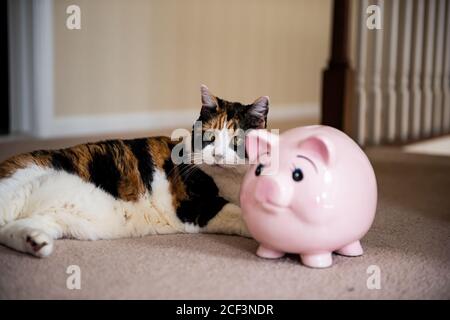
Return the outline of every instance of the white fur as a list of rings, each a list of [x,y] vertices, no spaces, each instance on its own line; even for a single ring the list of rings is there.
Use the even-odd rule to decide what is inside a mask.
[[[214,134],[215,138],[214,142],[210,144],[203,148],[201,154],[203,162],[208,165],[218,164],[225,165],[229,165],[234,166],[241,163],[242,159],[238,155],[230,146],[233,138],[238,132],[233,132],[227,128],[227,124],[226,120],[223,124],[223,128],[219,130],[214,130]]]
[[[48,170],[34,165],[22,170],[19,170],[7,179],[0,180],[0,227],[4,225],[6,222],[11,221],[17,218],[20,218],[20,214],[24,211],[24,205],[26,201],[30,196],[32,190],[39,188],[40,178],[48,173]]]
[[[177,217],[172,204],[172,198],[169,188],[169,183],[161,170],[156,169],[152,185],[152,197],[147,192],[136,202],[129,202],[115,199],[107,193],[91,184],[84,181],[79,177],[62,171],[56,171],[52,169],[32,166],[19,170],[9,178],[0,181],[0,201],[1,205],[0,218],[0,242],[18,250],[32,253],[41,256],[51,254],[51,248],[45,247],[37,252],[33,252],[26,240],[30,237],[39,243],[47,242],[49,246],[53,245],[51,239],[66,237],[84,240],[109,239],[141,236],[149,234],[163,234],[179,232],[195,232],[197,228],[182,223]]]
[[[230,131],[232,130],[227,129],[227,122],[225,121],[221,130],[216,130],[214,142],[203,148],[201,156],[203,161],[199,166],[204,172],[211,176],[219,189],[219,195],[233,203],[239,205],[239,196],[240,186],[244,175],[248,167],[246,164],[241,164],[242,160],[235,151],[230,146],[235,134]],[[220,155],[221,159],[217,159],[214,155]]]
[[[83,240],[110,239],[142,236],[152,234],[166,234],[180,232],[195,233],[200,231],[218,233],[249,235],[242,218],[239,205],[239,189],[247,166],[235,164],[240,160],[237,154],[230,146],[233,135],[226,127],[226,121],[222,130],[216,132],[214,143],[209,145],[202,150],[203,161],[210,165],[201,164],[200,169],[213,178],[219,190],[219,195],[230,202],[203,228],[193,224],[181,222],[176,215],[169,183],[163,171],[156,169],[153,178],[151,196],[147,191],[138,201],[130,202],[116,199],[101,189],[73,174],[33,165],[15,172],[11,177],[0,180],[0,243],[20,251],[26,252],[42,257],[50,255],[54,246],[54,239],[65,237]]]
[[[173,206],[169,183],[163,171],[155,169],[152,185],[152,194],[146,193],[135,203],[116,199],[101,189],[90,183],[83,181],[80,177],[64,172],[32,165],[14,173],[11,177],[0,180],[0,243],[20,251],[27,252],[40,257],[48,256],[52,252],[54,245],[53,240],[64,237],[84,240],[111,239],[127,237],[137,237],[152,234],[165,234],[181,232],[195,233],[200,231],[236,234],[245,234],[239,206],[226,205],[213,220],[211,226],[202,230],[198,226],[180,221]]]
[[[216,130],[214,142],[208,145],[203,149],[201,154],[203,162],[199,165],[200,169],[213,178],[214,181],[219,190],[219,195],[230,202],[223,207],[221,211],[212,219],[204,229],[204,231],[214,233],[236,234],[249,237],[249,233],[243,220],[239,204],[239,197],[240,187],[243,178],[248,167],[246,164],[239,164],[243,161],[238,155],[233,148],[230,147],[232,140],[237,132],[233,132],[227,128],[227,122],[225,121],[221,130]],[[221,155],[219,160],[214,155]]]

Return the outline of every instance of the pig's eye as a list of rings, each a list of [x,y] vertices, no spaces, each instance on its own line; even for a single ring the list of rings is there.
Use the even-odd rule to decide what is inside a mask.
[[[302,180],[303,178],[303,174],[300,168],[296,168],[292,173],[292,177],[294,181],[298,182]]]
[[[264,166],[261,164],[259,164],[256,169],[255,171],[255,175],[258,176],[260,175]]]

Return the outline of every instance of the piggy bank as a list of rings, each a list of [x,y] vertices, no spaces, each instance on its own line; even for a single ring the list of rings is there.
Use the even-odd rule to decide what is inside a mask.
[[[292,129],[278,136],[265,130],[250,131],[246,139],[246,149],[251,165],[243,180],[240,192],[240,202],[244,219],[251,234],[259,243],[256,255],[266,258],[278,258],[287,253],[299,254],[302,263],[308,267],[323,268],[332,266],[332,253],[348,256],[358,256],[364,253],[359,241],[369,229],[375,216],[377,199],[377,186],[374,171],[366,155],[352,139],[339,130],[326,126],[307,126]]]

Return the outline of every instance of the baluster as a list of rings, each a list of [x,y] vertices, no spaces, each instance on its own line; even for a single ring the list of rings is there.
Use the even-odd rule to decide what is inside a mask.
[[[371,66],[372,70],[369,93],[369,113],[371,121],[369,125],[369,139],[372,144],[379,144],[381,137],[381,117],[382,103],[381,80],[381,70],[383,43],[383,29],[375,29],[370,31],[373,33],[372,42]],[[380,11],[383,13],[384,2],[383,0],[379,0],[375,3],[380,7]]]
[[[360,145],[364,145],[366,140],[367,99],[365,85],[366,69],[367,59],[366,61],[367,49],[367,36],[368,30],[366,24],[366,10],[368,6],[368,0],[362,0],[357,2],[357,19],[356,58],[356,80],[354,109],[355,113],[353,118],[355,122],[353,126],[355,128],[354,133],[354,138]]]
[[[396,99],[395,82],[396,66],[398,35],[398,24],[399,2],[398,0],[394,0],[386,2],[385,7],[386,17],[384,25],[385,26],[385,42],[384,51],[385,59],[384,68],[385,68],[383,80],[383,110],[382,112],[383,116],[382,123],[383,139],[388,142],[392,142],[395,137],[395,121]]]
[[[445,0],[438,0],[437,6],[436,35],[434,51],[434,59],[433,82],[433,105],[432,109],[433,117],[433,124],[432,131],[433,135],[439,135],[442,130],[442,87],[443,67],[444,63],[443,58],[444,41],[445,15]]]
[[[433,53],[434,43],[435,21],[436,4],[435,0],[428,0],[426,3],[426,19],[425,30],[424,53],[422,65],[422,116],[422,128],[421,132],[423,137],[429,137],[431,133],[432,121],[432,89]]]
[[[410,137],[417,140],[420,136],[421,116],[421,100],[422,96],[421,85],[421,78],[423,49],[424,23],[425,13],[424,0],[414,0],[413,36],[412,55],[411,78],[410,76],[411,86],[410,97],[411,101],[410,128]]]
[[[403,0],[401,3],[401,12],[403,13],[400,20],[399,41],[398,63],[397,82],[397,115],[396,119],[397,133],[397,137],[400,141],[404,141],[408,138],[409,112],[409,78],[410,66],[411,44],[412,12],[412,1],[407,1]]]
[[[446,22],[445,41],[444,68],[443,77],[443,112],[443,132],[447,133],[450,132],[450,1],[447,1],[446,6],[446,13],[445,24]]]

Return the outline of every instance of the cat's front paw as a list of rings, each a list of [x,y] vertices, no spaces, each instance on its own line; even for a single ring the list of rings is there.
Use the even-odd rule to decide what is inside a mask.
[[[52,253],[54,244],[54,240],[46,233],[39,230],[30,229],[26,232],[24,236],[25,246],[26,251],[38,257],[47,257]]]

